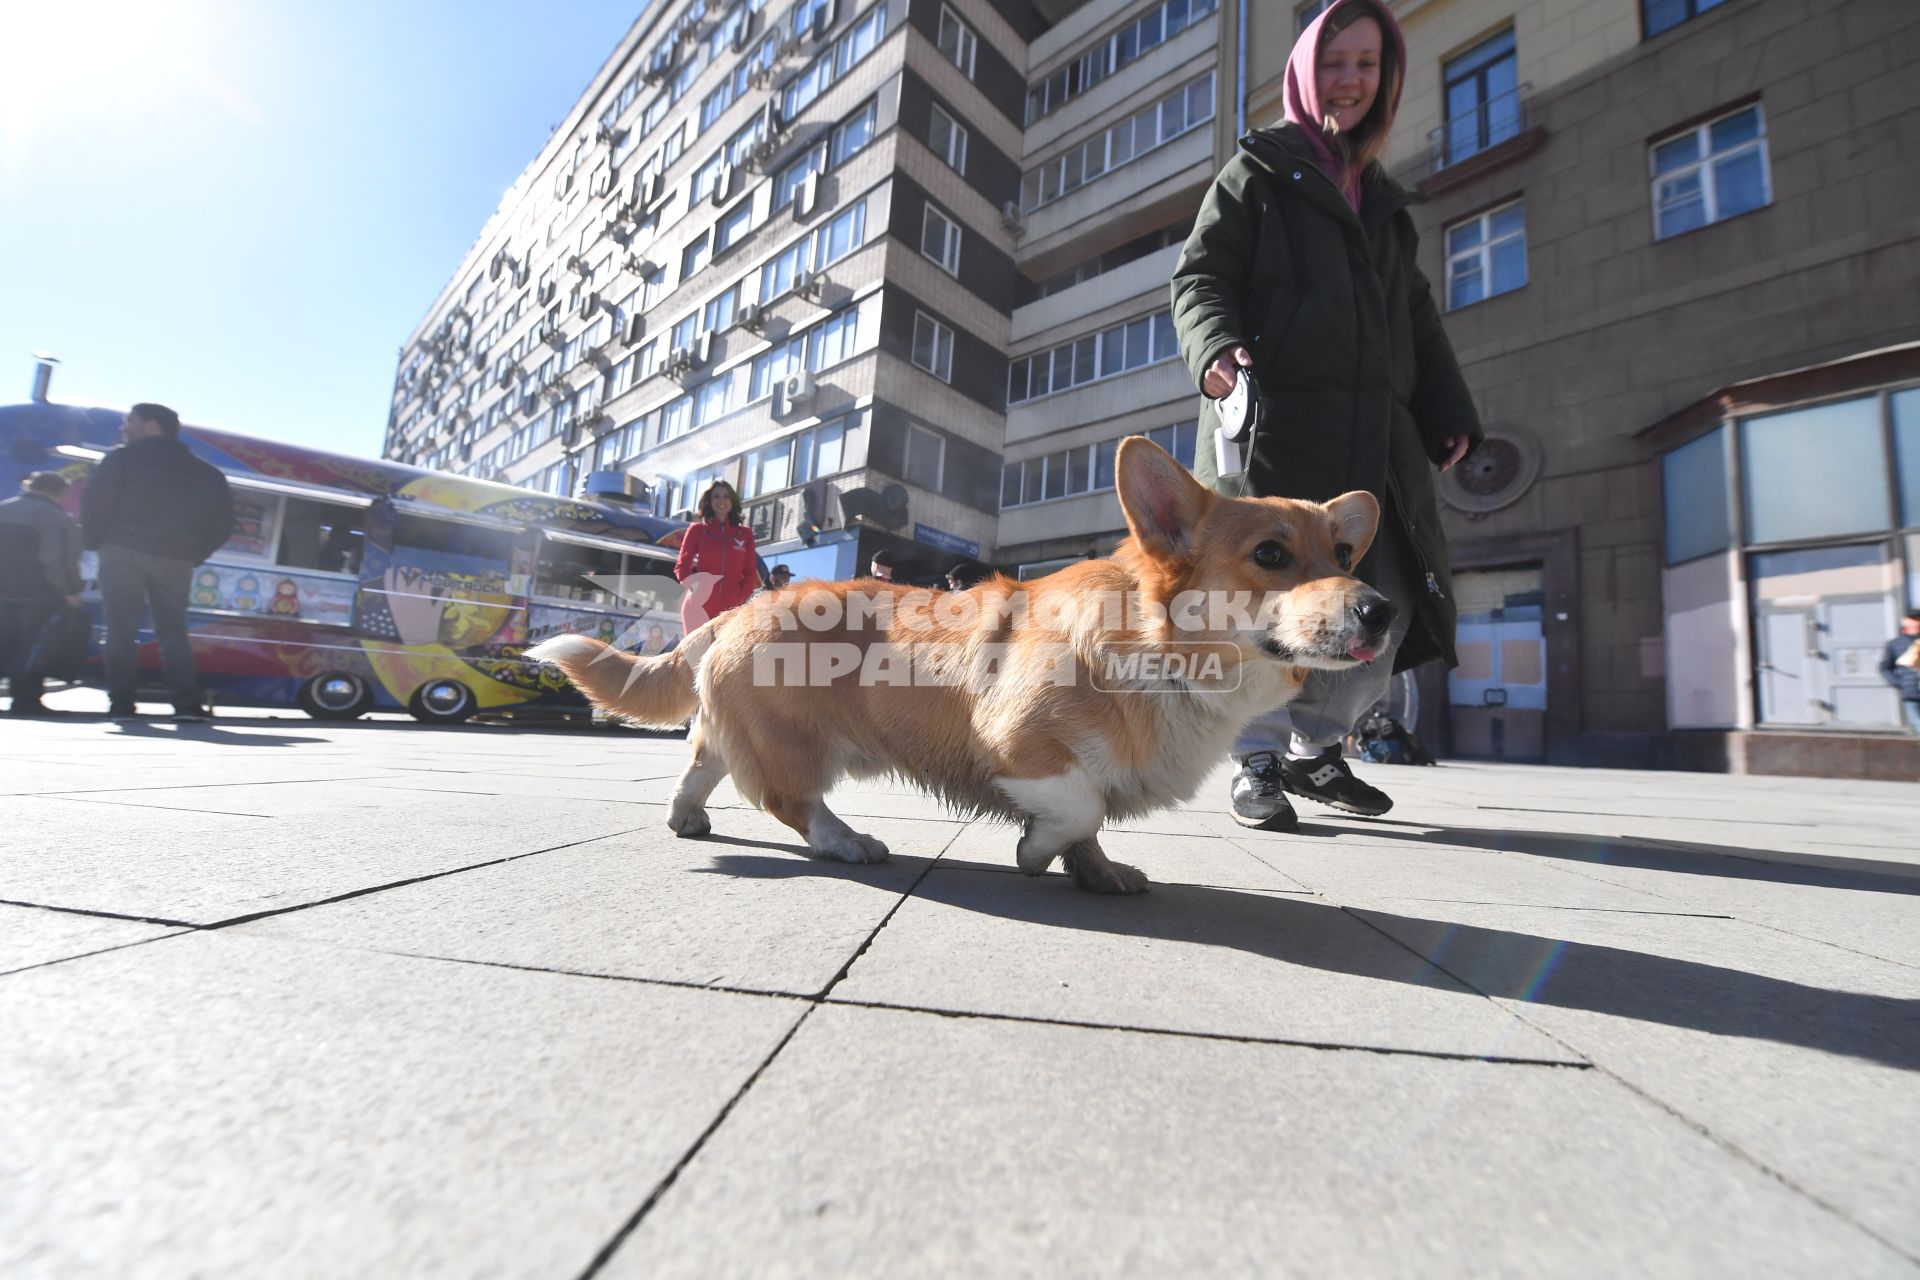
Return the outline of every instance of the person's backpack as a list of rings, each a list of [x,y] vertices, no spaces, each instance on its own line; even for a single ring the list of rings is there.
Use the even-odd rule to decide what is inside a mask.
[[[43,679],[76,682],[82,678],[91,647],[92,631],[90,620],[84,609],[63,602],[56,606],[33,640],[27,661],[29,671]]]

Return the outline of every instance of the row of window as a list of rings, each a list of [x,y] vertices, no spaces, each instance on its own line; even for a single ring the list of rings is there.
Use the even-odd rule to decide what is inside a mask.
[[[782,119],[791,121],[836,81],[844,77],[876,48],[886,34],[886,4],[876,5],[835,41],[834,46],[817,56],[782,92],[781,105]]]
[[[1138,19],[1131,21],[1027,91],[1026,122],[1030,125],[1088,90],[1216,10],[1218,0],[1169,0]]]
[[[1009,368],[1008,405],[1012,405],[1078,387],[1178,357],[1179,352],[1170,309],[1165,309],[1012,362]]]
[[[1215,74],[1211,71],[1024,175],[1021,188],[1021,208],[1030,212],[1206,123],[1214,118]]]
[[[1039,457],[1003,464],[1000,504],[1002,510],[1113,489],[1114,485],[1114,464],[1119,438],[1062,450]],[[1194,465],[1198,420],[1186,420],[1140,434],[1162,447],[1190,469]]]
[[[1772,201],[1764,116],[1761,105],[1754,103],[1655,142],[1649,150],[1654,238],[1660,241],[1761,207]],[[1446,306],[1450,311],[1526,285],[1528,274],[1523,201],[1516,200],[1446,226],[1444,233],[1446,257]]]

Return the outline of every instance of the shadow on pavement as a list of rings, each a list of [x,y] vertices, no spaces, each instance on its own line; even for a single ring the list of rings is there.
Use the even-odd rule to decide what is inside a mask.
[[[1529,830],[1460,827],[1407,829],[1401,825],[1372,821],[1350,827],[1302,826],[1293,834],[1320,837],[1363,834],[1378,839],[1457,848],[1462,847],[1567,860],[1595,865],[1731,878],[1852,891],[1920,895],[1920,868],[1885,873],[1861,868],[1855,864],[1868,859],[1837,859],[1815,854],[1792,854],[1793,861],[1782,861],[1775,851],[1670,840],[1575,835]]]
[[[165,740],[188,740],[241,747],[274,747],[326,743],[326,739],[313,737],[249,732],[245,734],[224,731],[210,723],[176,725],[163,722],[141,721],[116,722],[113,727],[120,735]]]
[[[1435,986],[1433,966],[1484,996],[1605,1014],[1718,1035],[1770,1041],[1853,1057],[1909,1071],[1920,1070],[1920,1001],[1819,988],[1738,970],[1614,947],[1476,926],[1233,889],[1160,884],[1144,897],[1115,898],[1084,894],[1056,874],[1036,880],[946,874],[955,870],[1004,872],[1004,865],[941,860],[913,896],[961,909],[1042,926],[1234,949],[1286,963],[1370,979]],[[722,854],[713,870],[750,879],[819,876],[853,879],[841,865],[804,859]],[[1363,920],[1409,949],[1409,964],[1391,971],[1338,945],[1343,916]]]

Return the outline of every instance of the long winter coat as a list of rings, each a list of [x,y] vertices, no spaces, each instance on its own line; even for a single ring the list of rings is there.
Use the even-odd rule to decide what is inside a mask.
[[[1383,500],[1382,536],[1399,536],[1421,604],[1395,660],[1396,671],[1438,658],[1456,666],[1453,641],[1457,610],[1434,491],[1434,464],[1446,458],[1446,438],[1465,434],[1476,448],[1484,432],[1416,257],[1417,235],[1407,207],[1415,199],[1373,165],[1363,176],[1361,213],[1356,212],[1317,164],[1304,132],[1292,124],[1250,132],[1210,188],[1174,273],[1173,318],[1185,360],[1198,386],[1212,360],[1238,345],[1248,349],[1264,413],[1245,474],[1221,482],[1214,459],[1212,414],[1203,417],[1195,469],[1201,481],[1225,493],[1326,500],[1346,491],[1365,488]]]
[[[746,601],[759,585],[754,534],[746,525],[707,519],[692,524],[682,536],[674,577],[685,584],[693,574],[710,575],[712,584],[710,593],[691,588],[682,601],[681,612],[684,632],[691,633],[696,627]]]

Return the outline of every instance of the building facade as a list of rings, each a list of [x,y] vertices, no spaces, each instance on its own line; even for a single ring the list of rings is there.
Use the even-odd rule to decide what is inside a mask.
[[[1189,462],[1209,426],[1173,344],[1167,281],[1203,194],[1243,128],[1277,119],[1287,49],[1321,6],[1208,1],[744,0],[660,4],[634,26],[496,213],[402,352],[386,452],[407,460],[569,493],[590,482],[672,515],[720,475],[737,485],[764,548],[804,576],[846,576],[887,545],[924,581],[969,558],[1030,576],[1112,548],[1125,530],[1111,482],[1117,440],[1146,433]],[[1420,728],[1452,753],[1514,759],[1859,771],[1916,767],[1876,672],[1861,673],[1867,639],[1915,602],[1920,450],[1909,345],[1919,339],[1920,9],[1902,0],[1397,0],[1409,63],[1388,169],[1421,194],[1422,260],[1490,432],[1489,445],[1442,483],[1462,599],[1461,670],[1420,674]],[[1860,517],[1782,516],[1777,503]],[[1849,448],[1826,447],[1844,417]]]

